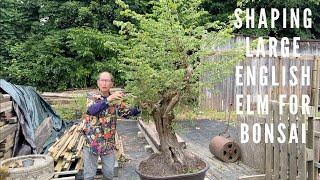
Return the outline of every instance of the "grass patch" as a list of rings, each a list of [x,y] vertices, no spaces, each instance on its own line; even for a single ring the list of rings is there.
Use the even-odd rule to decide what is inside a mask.
[[[187,106],[181,107],[182,106],[178,107],[177,107],[175,111],[177,121],[178,120],[197,120],[201,119],[218,120],[227,121],[229,115],[224,112],[219,112],[215,110],[210,109],[200,110],[199,108],[195,108]],[[236,111],[231,111],[230,116],[230,121],[236,121],[237,119]]]
[[[58,115],[64,120],[75,120],[76,118],[76,111],[78,110],[83,118],[83,115],[86,111],[87,110],[86,103],[87,102],[85,93],[84,94],[79,96],[73,101],[72,101],[68,104],[56,104],[52,105],[53,108]]]

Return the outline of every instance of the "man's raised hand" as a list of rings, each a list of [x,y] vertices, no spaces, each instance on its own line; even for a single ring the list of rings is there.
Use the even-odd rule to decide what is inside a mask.
[[[107,101],[109,102],[113,102],[111,101],[122,99],[122,98],[124,95],[125,94],[121,91],[116,91],[113,93],[109,96],[108,95]]]

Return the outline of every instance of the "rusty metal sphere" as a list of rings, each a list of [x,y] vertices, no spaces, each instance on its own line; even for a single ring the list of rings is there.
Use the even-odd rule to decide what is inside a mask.
[[[213,137],[209,145],[210,152],[219,159],[225,162],[231,163],[237,161],[240,157],[240,148],[238,144],[232,140],[226,138],[222,136],[215,136],[217,137]]]

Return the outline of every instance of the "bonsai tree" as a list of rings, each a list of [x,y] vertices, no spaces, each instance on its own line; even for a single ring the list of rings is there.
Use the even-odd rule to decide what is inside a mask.
[[[121,0],[117,0],[117,4],[122,8],[121,16],[122,14],[127,21],[117,21],[113,22],[120,28],[120,33],[127,41],[127,46],[122,53],[124,60],[124,67],[127,77],[127,84],[126,89],[136,96],[135,102],[143,102],[148,112],[154,120],[159,137],[161,146],[160,151],[162,153],[155,156],[151,156],[148,161],[158,158],[167,168],[166,174],[176,174],[189,172],[197,166],[198,159],[187,152],[179,145],[173,127],[175,117],[173,111],[176,105],[183,99],[198,96],[203,83],[212,85],[220,80],[233,70],[235,63],[243,57],[242,49],[238,48],[217,51],[215,47],[222,46],[231,36],[232,29],[226,26],[225,28],[216,26],[217,23],[210,23],[208,13],[200,8],[201,1],[197,0],[162,0],[153,2],[153,8],[150,14],[142,15],[130,10],[129,6]],[[222,29],[218,31],[212,31],[218,28]],[[160,169],[153,167],[156,172]],[[160,167],[159,163],[154,165]]]

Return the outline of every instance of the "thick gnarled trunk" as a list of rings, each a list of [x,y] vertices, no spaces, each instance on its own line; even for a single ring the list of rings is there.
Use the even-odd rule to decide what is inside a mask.
[[[158,131],[161,146],[160,150],[163,154],[165,158],[165,160],[168,164],[172,164],[178,171],[186,167],[187,166],[186,157],[186,156],[183,149],[178,142],[174,131],[172,127],[173,119],[174,121],[174,116],[172,112],[172,110],[179,98],[179,95],[180,94],[176,93],[172,95],[162,99],[158,105],[154,110],[152,114],[156,125],[157,133]]]
[[[192,159],[183,149],[178,142],[174,131],[172,127],[174,118],[173,109],[180,100],[180,94],[182,90],[188,89],[189,85],[189,81],[192,74],[193,70],[192,66],[188,66],[186,69],[183,81],[186,83],[180,90],[169,92],[162,97],[162,98],[156,105],[153,109],[152,113],[156,126],[157,131],[159,135],[160,143],[161,147],[160,150],[163,154],[165,158],[166,164],[171,164],[175,167],[177,171],[180,171],[188,168],[193,163],[189,160]]]

